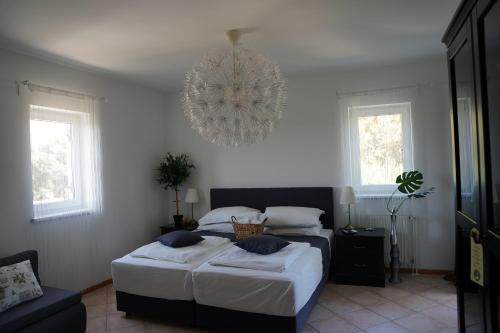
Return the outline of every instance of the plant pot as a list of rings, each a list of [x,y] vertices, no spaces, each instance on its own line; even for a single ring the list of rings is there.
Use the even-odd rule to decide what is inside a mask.
[[[397,221],[397,216],[394,212],[390,216],[391,222],[390,241],[391,245],[390,254],[391,259],[390,264],[390,270],[391,274],[389,280],[390,283],[398,284],[402,282],[400,275],[400,259],[399,261],[400,254],[397,237],[397,231],[396,227]]]
[[[180,227],[182,223],[183,219],[183,215],[173,215],[174,223],[175,223],[175,227]]]

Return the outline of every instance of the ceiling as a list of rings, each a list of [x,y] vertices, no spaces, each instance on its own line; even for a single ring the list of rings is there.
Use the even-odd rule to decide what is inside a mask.
[[[444,54],[444,47],[439,41],[458,4],[459,0],[267,0],[42,0],[20,1],[0,0],[0,46],[65,64],[109,73],[164,90],[180,90],[185,74],[191,67],[209,48],[226,45],[224,33],[227,29],[244,27],[255,28],[254,32],[243,36],[242,43],[271,57],[286,73],[330,69],[346,69],[404,61]]]

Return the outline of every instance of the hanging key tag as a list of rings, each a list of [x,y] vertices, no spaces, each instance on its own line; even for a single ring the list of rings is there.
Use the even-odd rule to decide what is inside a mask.
[[[470,276],[470,280],[481,286],[484,286],[484,282],[483,251],[483,247],[480,241],[480,233],[478,229],[472,228],[470,232],[470,244],[471,254]]]

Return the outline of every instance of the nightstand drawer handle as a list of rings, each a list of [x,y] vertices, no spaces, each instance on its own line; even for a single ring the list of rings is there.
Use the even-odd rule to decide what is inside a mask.
[[[354,267],[361,268],[365,268],[368,266],[365,264],[354,264]]]
[[[358,249],[366,249],[366,246],[359,246],[353,245],[353,248]]]

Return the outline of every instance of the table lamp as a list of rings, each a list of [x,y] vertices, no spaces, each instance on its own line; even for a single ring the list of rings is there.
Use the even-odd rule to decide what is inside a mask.
[[[199,202],[199,198],[197,190],[193,188],[189,188],[186,193],[185,200],[186,203],[190,203],[191,205],[191,223],[196,222],[194,219],[194,204]]]
[[[354,191],[352,187],[350,186],[346,186],[342,188],[342,190],[340,200],[340,204],[343,205],[347,205],[348,207],[348,224],[342,228],[346,230],[350,231],[355,229],[354,228],[351,223],[350,210],[350,205],[355,203],[356,200]]]

